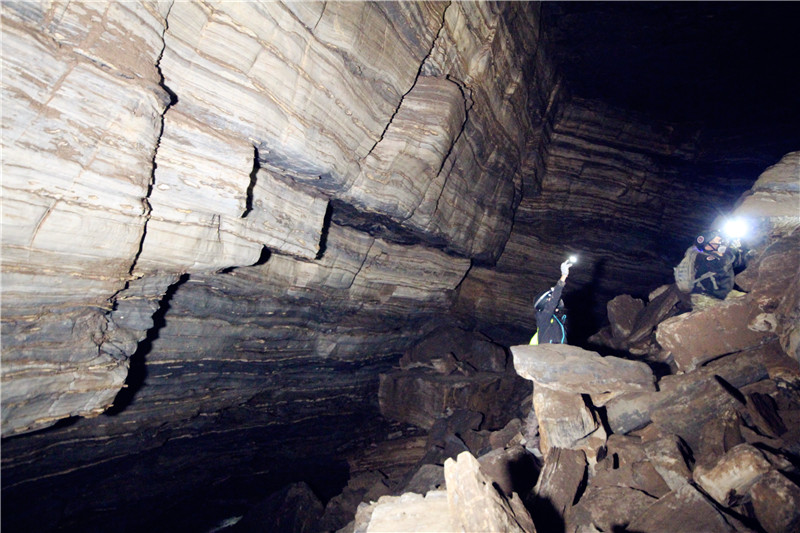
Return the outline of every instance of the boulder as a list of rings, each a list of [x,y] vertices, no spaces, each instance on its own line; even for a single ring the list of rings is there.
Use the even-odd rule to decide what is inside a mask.
[[[685,484],[659,499],[640,515],[628,524],[627,531],[634,531],[638,533],[663,533],[667,530],[671,533],[732,533],[737,530],[727,521],[725,516],[704,496],[690,484]]]
[[[500,373],[506,371],[507,355],[504,348],[492,342],[486,337],[478,333],[465,331],[459,328],[447,327],[442,327],[429,334],[411,349],[406,352],[400,360],[400,367],[404,370],[420,367],[438,368],[440,361],[450,360],[465,365],[475,371],[495,372]]]
[[[435,490],[423,495],[412,493],[406,493],[399,496],[382,496],[376,503],[360,505],[357,511],[354,526],[353,533],[384,532],[391,532],[402,533],[412,531],[425,532],[454,533],[459,531],[449,512],[447,492],[443,490]]]
[[[512,375],[490,372],[475,373],[468,376],[461,374],[444,375],[416,369],[408,371],[396,371],[380,375],[379,400],[382,414],[389,419],[410,423],[422,428],[428,429],[432,427],[436,420],[457,409],[465,409],[483,413],[485,428],[492,429],[503,427],[515,414],[521,398],[528,394],[529,388],[522,379]]]
[[[447,497],[451,516],[461,531],[502,531],[510,533],[535,533],[536,529],[530,515],[519,497],[515,492],[509,499],[496,489],[491,479],[481,472],[479,463],[470,453],[464,452],[455,459],[448,459],[444,464],[447,489]]]
[[[749,493],[756,518],[767,533],[790,533],[800,531],[800,487],[776,470],[771,470],[762,476],[751,486]]]
[[[581,497],[579,502],[568,510],[565,519],[566,526],[565,531],[570,532],[578,532],[580,527],[592,526],[601,531],[614,531],[624,528],[633,519],[641,514],[658,500],[656,498],[637,489],[623,486],[601,486],[591,485]]]
[[[536,386],[533,394],[534,409],[539,420],[540,450],[546,457],[551,448],[583,449],[589,457],[594,457],[599,449],[605,442],[606,435],[601,423],[587,405],[580,394],[552,390],[542,386]],[[595,437],[590,442],[589,437]]]
[[[748,326],[759,315],[759,310],[749,296],[722,301],[716,305],[670,318],[659,324],[656,331],[656,339],[663,348],[671,352],[679,371],[689,371],[718,356],[744,350],[762,342],[772,332],[752,329]]]
[[[643,362],[627,360],[612,356],[603,357],[597,353],[574,346],[563,344],[545,344],[515,346],[511,347],[513,357],[514,367],[519,375],[551,389],[580,394],[596,394],[611,391],[655,391],[654,377],[650,368]]]
[[[587,474],[587,465],[586,456],[583,451],[555,448],[547,455],[540,475],[532,495],[528,500],[528,506],[532,511],[532,516],[537,528],[544,532],[563,530],[565,513],[573,504]]]
[[[693,472],[694,479],[703,490],[723,506],[727,507],[738,504],[753,483],[764,474],[771,470],[772,466],[760,451],[750,444],[745,443],[736,446],[719,458],[714,464],[709,467],[698,465]]]
[[[614,339],[620,340],[624,340],[632,333],[637,317],[638,313],[644,309],[644,302],[629,295],[621,295],[614,298],[608,302],[607,307],[608,317]]]

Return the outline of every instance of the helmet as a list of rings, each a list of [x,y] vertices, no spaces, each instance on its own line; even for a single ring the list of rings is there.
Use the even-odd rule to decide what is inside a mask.
[[[540,295],[534,304],[534,308],[538,311],[543,310],[552,295],[553,289],[551,288]]]
[[[540,295],[536,301],[534,307],[536,311],[541,311],[545,308],[551,297],[553,292],[553,287]],[[564,309],[564,302],[560,299],[556,308],[559,309]]]
[[[695,246],[698,250],[702,251],[707,243],[714,239],[716,237],[721,235],[718,230],[712,230],[708,229],[710,230],[705,230],[698,234],[695,240]]]

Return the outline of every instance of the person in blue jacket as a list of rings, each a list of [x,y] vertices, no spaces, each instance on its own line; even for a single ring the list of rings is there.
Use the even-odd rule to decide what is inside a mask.
[[[537,331],[531,340],[529,344],[567,343],[567,320],[565,307],[561,296],[570,268],[574,262],[574,258],[570,258],[561,264],[561,276],[556,285],[539,296],[534,305],[536,315]]]

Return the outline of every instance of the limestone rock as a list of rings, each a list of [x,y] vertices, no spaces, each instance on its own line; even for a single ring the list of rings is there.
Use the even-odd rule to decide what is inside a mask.
[[[756,517],[763,528],[769,533],[789,533],[793,531],[797,531],[800,526],[800,487],[775,470],[771,470],[759,478],[750,488],[749,492]]]
[[[709,500],[690,484],[686,484],[659,499],[648,508],[638,517],[629,523],[627,529],[643,533],[660,533],[664,531],[667,523],[669,531],[677,533],[695,533],[699,531],[711,533],[721,532],[732,533],[736,530],[714,506]]]
[[[688,371],[717,356],[743,350],[756,345],[766,338],[769,332],[754,331],[747,326],[755,317],[756,310],[748,297],[725,300],[717,305],[671,318],[659,324],[656,337],[660,345],[671,352],[679,369],[684,371]]]
[[[612,356],[603,357],[596,353],[577,347],[564,344],[549,344],[547,345],[527,345],[510,347],[514,358],[514,367],[520,376],[552,389],[566,392],[591,394],[609,392],[651,391],[655,389],[653,373],[645,363],[637,361],[631,361]]]
[[[765,221],[768,230],[785,234],[790,233],[800,226],[800,214],[797,209],[797,203],[800,196],[800,186],[797,181],[800,174],[800,152],[791,152],[783,157],[779,162],[765,170],[759,177],[749,193],[743,197],[741,202],[734,211],[734,215]]]
[[[533,401],[534,409],[539,420],[540,448],[545,457],[554,448],[583,449],[592,460],[605,442],[606,433],[600,421],[586,404],[580,394],[551,390],[543,386],[539,386],[534,389]]]
[[[445,463],[445,476],[447,487],[447,497],[451,515],[461,531],[502,531],[527,533],[536,532],[533,522],[518,495],[514,494],[509,498],[504,497],[493,485],[490,479],[481,473],[478,461],[469,452],[463,452],[456,460],[448,459]]]
[[[442,490],[428,492],[425,496],[412,493],[407,493],[400,496],[383,496],[375,503],[369,506],[359,507],[354,531],[361,533],[395,532],[399,533],[411,531],[448,533],[459,531],[457,526],[449,512],[447,491]]]
[[[745,495],[752,484],[761,476],[771,470],[771,464],[766,459],[756,448],[749,444],[740,444],[721,456],[716,463],[707,468],[699,464],[695,469],[693,475],[696,482],[712,497],[723,506],[730,506],[737,503],[737,499]]]
[[[23,3],[3,6],[3,179],[2,306],[3,328],[3,436],[43,428],[69,416],[96,416],[110,405],[126,380],[129,352],[110,354],[99,348],[109,328],[109,298],[124,290],[142,238],[147,213],[142,201],[147,192],[167,94],[158,84],[157,60],[162,44],[167,6],[137,3],[53,6]],[[20,358],[19,343],[6,343],[10,335],[28,339],[36,353]],[[134,347],[144,335],[137,331],[115,333],[116,339]],[[163,291],[149,296],[161,298]]]
[[[691,451],[681,439],[673,435],[646,442],[643,447],[646,456],[664,481],[673,491],[685,484],[691,479]]]
[[[614,338],[618,340],[624,340],[631,334],[636,320],[637,315],[644,307],[644,302],[628,295],[621,295],[609,301],[607,305],[608,315]]]
[[[547,456],[529,505],[532,511],[532,516],[538,529],[542,531],[551,531],[564,530],[564,517],[567,511],[573,504],[580,489],[587,471],[587,463],[584,451],[553,448]]]
[[[403,356],[400,361],[400,368],[405,370],[417,367],[435,367],[438,361],[452,360],[455,365],[459,363],[466,365],[464,370],[495,372],[503,373],[507,366],[507,357],[504,348],[492,342],[481,334],[469,332],[456,328],[440,328],[423,339]]]
[[[565,531],[572,532],[580,531],[580,527],[587,525],[592,525],[600,531],[610,531],[623,527],[642,513],[657,501],[654,497],[633,488],[617,486],[591,486],[581,497],[580,501],[568,511],[565,518],[566,526]]]
[[[524,383],[506,375],[494,373],[480,373],[470,376],[465,376],[457,374],[446,376],[416,371],[386,373],[381,375],[379,397],[382,413],[390,419],[401,420],[427,429],[431,428],[435,421],[449,411],[460,409],[467,409],[484,414],[486,427],[497,428],[507,424],[509,417],[508,403],[497,403],[497,398],[503,398],[510,402],[524,394]]]
[[[493,481],[506,497],[512,497],[512,494],[525,495],[532,489],[538,478],[539,468],[535,457],[522,446],[517,445],[509,448],[498,448],[478,458],[481,472]]]

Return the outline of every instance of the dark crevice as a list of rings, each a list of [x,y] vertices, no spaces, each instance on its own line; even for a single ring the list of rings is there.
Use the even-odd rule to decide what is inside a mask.
[[[170,307],[170,302],[175,293],[189,278],[189,274],[183,274],[177,281],[169,287],[159,302],[159,307],[153,315],[153,327],[148,330],[145,338],[139,342],[136,352],[131,355],[128,374],[125,384],[115,398],[113,404],[104,414],[114,416],[125,410],[133,400],[136,394],[144,384],[147,376],[146,357],[150,352],[154,341],[159,338],[159,332],[166,324],[166,315]]]
[[[253,146],[254,153],[252,170],[249,175],[250,181],[246,193],[246,202],[245,209],[240,218],[246,218],[253,208],[253,191],[257,181],[257,174],[260,168],[258,147]]]
[[[322,225],[318,251],[315,259],[319,260],[323,257],[327,247],[327,241],[332,219],[333,210],[330,201],[327,206]]]
[[[379,137],[364,157],[369,156],[383,139],[397,114],[402,107],[406,96],[414,89],[420,77],[428,59],[432,54],[438,40],[445,25],[446,13],[450,6],[450,1],[443,11],[440,26],[435,36],[427,53],[420,63],[414,82],[409,89],[401,97],[396,108],[387,122]]]
[[[159,76],[159,85],[166,94],[168,101],[163,102],[164,108],[161,117],[161,121],[156,143],[152,156],[152,165],[150,177],[146,193],[142,200],[144,211],[143,215],[145,219],[143,226],[138,248],[135,254],[128,272],[129,274],[133,274],[144,247],[147,232],[147,228],[152,211],[152,207],[149,201],[155,182],[155,175],[157,167],[156,159],[164,129],[165,122],[164,118],[168,110],[178,102],[178,97],[165,83],[165,79],[160,65],[166,46],[166,33],[169,27],[168,18],[174,3],[170,6],[164,18],[164,30],[162,34],[162,49],[156,61],[155,66]]]

